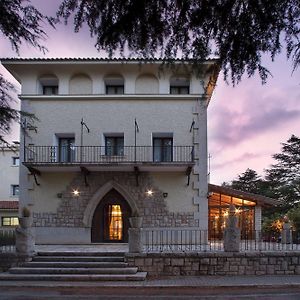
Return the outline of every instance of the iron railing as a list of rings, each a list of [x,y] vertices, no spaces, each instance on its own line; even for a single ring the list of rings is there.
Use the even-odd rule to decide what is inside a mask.
[[[16,239],[15,228],[0,228],[0,253],[3,252],[15,252],[15,247]]]
[[[181,163],[194,163],[194,150],[193,146],[170,146],[166,147],[144,146],[125,146],[116,148],[101,146],[73,146],[69,147],[49,146],[27,146],[25,150],[24,163],[41,164],[78,164],[82,163],[87,164],[109,164],[116,163],[120,164],[125,163],[144,163],[159,164],[164,163],[168,164]]]
[[[142,230],[143,252],[213,252],[224,251],[224,240],[217,236],[206,230],[192,229],[179,229],[175,228],[169,229],[168,228],[160,229],[143,228]],[[280,234],[268,233],[261,231],[252,231],[247,234],[244,231],[241,235],[240,244],[240,252],[273,251],[300,251],[300,236],[299,232],[292,231],[290,241],[283,241]]]

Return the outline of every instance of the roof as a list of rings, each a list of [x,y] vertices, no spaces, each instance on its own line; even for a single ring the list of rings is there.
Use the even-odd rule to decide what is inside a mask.
[[[139,62],[137,63],[144,62],[177,62],[188,63],[199,62],[203,63],[207,62],[216,63],[218,62],[218,59],[209,59],[201,61],[194,59],[169,59],[147,58],[112,58],[90,57],[77,57],[71,58],[73,57],[63,58],[26,58],[16,57],[12,57],[10,58],[0,58],[1,62]]]
[[[280,201],[276,199],[257,194],[242,191],[238,190],[228,187],[224,186],[220,186],[212,184],[208,184],[208,191],[210,192],[223,194],[234,197],[239,198],[243,198],[241,199],[252,201],[260,205],[265,206],[275,206],[281,203],[280,202]]]
[[[11,209],[17,210],[19,207],[19,201],[17,200],[0,200],[0,209],[6,209],[13,210]]]

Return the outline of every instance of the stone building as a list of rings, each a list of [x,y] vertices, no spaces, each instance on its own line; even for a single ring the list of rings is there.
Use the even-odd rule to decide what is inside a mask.
[[[20,97],[22,110],[34,114],[38,118],[35,122],[23,120],[21,135],[20,206],[28,206],[32,212],[36,235],[36,243],[72,243],[127,242],[130,216],[138,214],[143,217],[142,228],[179,228],[207,230],[211,229],[207,172],[207,108],[215,86],[219,70],[217,60],[206,60],[193,69],[193,61],[175,61],[170,66],[158,60],[112,59],[90,58],[38,59],[2,59],[2,64],[23,85]],[[258,222],[261,202],[253,201],[252,229],[259,228]]]

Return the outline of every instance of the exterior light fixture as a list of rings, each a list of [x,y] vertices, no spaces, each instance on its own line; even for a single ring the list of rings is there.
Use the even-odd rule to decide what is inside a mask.
[[[152,196],[153,195],[153,191],[151,190],[147,190],[146,194],[148,195],[146,196]]]
[[[72,191],[73,196],[78,197],[80,193],[80,192],[76,189]]]

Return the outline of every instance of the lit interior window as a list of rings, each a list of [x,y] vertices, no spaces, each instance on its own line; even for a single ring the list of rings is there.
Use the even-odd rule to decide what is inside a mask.
[[[122,237],[123,228],[122,215],[121,206],[119,205],[109,205],[109,239],[112,240],[122,240],[123,236]]]

